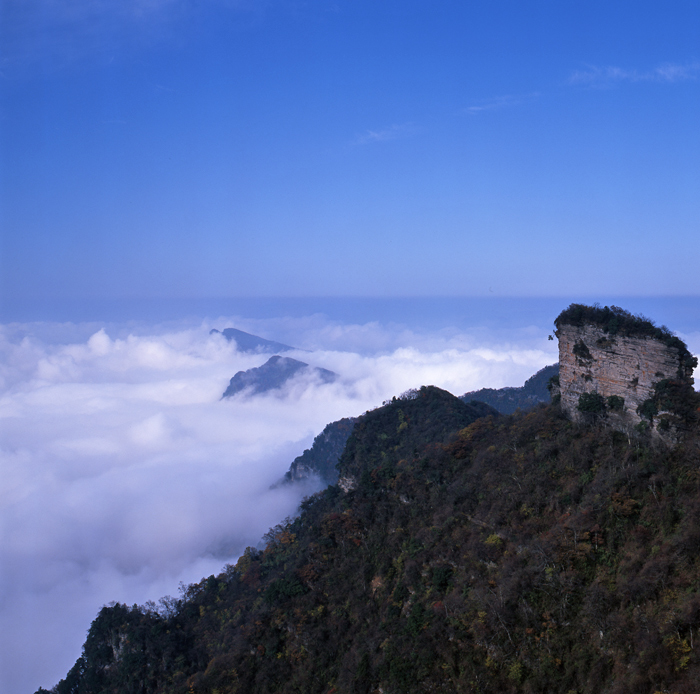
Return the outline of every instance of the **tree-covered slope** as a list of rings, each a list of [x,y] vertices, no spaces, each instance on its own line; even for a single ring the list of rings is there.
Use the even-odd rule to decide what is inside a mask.
[[[700,620],[700,440],[696,429],[675,449],[656,448],[602,427],[580,427],[564,419],[555,406],[543,406],[523,415],[478,417],[465,404],[440,390],[427,388],[411,401],[399,400],[360,417],[339,464],[341,479],[351,480],[355,488],[346,493],[334,485],[304,502],[300,516],[269,531],[265,550],[248,549],[235,566],[185,589],[178,600],[167,600],[159,607],[105,606],[91,626],[81,659],[55,690],[58,694],[97,692],[301,692],[305,693],[506,692],[650,694],[696,692],[700,674],[698,643]]]

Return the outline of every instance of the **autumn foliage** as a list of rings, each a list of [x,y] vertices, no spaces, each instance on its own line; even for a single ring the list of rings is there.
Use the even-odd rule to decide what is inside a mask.
[[[181,596],[156,606],[105,606],[92,624],[82,655],[71,672],[53,690],[58,694],[116,693],[229,694],[236,692],[332,693],[480,692],[654,694],[695,692],[700,678],[700,454],[698,431],[694,427],[681,444],[670,450],[602,427],[573,425],[552,404],[522,415],[486,416],[437,388],[425,388],[410,400],[397,400],[360,417],[339,464],[340,475],[357,481],[348,494],[334,485],[304,502],[299,516],[270,530],[263,550],[251,549],[220,574],[183,588]]]

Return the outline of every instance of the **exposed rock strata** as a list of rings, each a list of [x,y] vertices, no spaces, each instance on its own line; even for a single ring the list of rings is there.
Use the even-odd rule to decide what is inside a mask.
[[[597,393],[605,398],[615,396],[625,399],[620,411],[608,413],[613,425],[624,430],[638,425],[642,419],[637,409],[646,401],[654,396],[654,385],[665,379],[686,381],[692,383],[692,370],[678,348],[648,336],[609,335],[599,326],[591,324],[579,325],[560,325],[557,331],[559,342],[559,381],[562,409],[574,420],[581,420],[585,417],[579,409],[580,396],[587,393]]]

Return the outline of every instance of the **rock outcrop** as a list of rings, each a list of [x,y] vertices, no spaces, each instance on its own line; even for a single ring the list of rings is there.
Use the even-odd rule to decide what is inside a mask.
[[[555,320],[559,342],[559,390],[562,408],[575,422],[604,417],[613,426],[624,431],[649,429],[662,438],[675,438],[693,412],[692,372],[697,363],[683,342],[664,327],[660,328],[648,319],[630,314],[616,307],[591,307],[573,304]]]
[[[356,418],[348,417],[328,424],[319,435],[315,437],[312,447],[306,450],[291,463],[289,471],[285,475],[282,482],[287,483],[302,481],[314,476],[320,477],[321,481],[326,484],[335,484],[338,480],[338,472],[336,466],[354,426]]]

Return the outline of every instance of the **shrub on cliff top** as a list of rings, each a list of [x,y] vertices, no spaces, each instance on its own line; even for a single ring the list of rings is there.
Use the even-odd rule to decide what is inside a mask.
[[[623,411],[624,407],[625,400],[621,397],[616,395],[612,395],[607,398],[607,405],[610,410],[619,412]]]
[[[697,365],[697,358],[690,353],[685,343],[671,332],[666,326],[657,327],[652,320],[642,315],[635,315],[617,306],[612,306],[588,305],[572,303],[568,308],[561,312],[554,322],[557,329],[564,325],[582,326],[586,324],[592,324],[600,326],[604,332],[612,336],[619,335],[631,337],[651,337],[671,347],[678,349],[681,365],[687,368],[694,369]]]
[[[595,391],[588,393],[584,393],[579,397],[577,409],[583,413],[595,414],[594,415],[605,413],[606,407],[605,398]]]
[[[698,412],[700,408],[700,396],[687,382],[670,379],[664,379],[654,384],[653,395],[638,406],[637,410],[640,415],[651,421],[659,412],[668,412],[675,416],[682,427],[688,427],[698,422]]]

